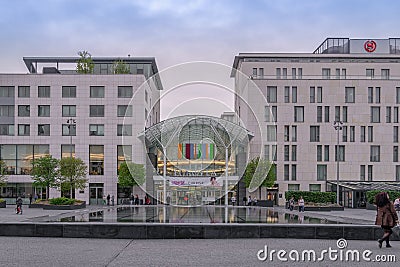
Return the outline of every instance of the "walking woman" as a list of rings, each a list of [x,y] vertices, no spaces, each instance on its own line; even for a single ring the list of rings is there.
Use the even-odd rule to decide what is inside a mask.
[[[375,202],[377,206],[376,225],[380,225],[384,231],[384,234],[381,239],[377,240],[381,249],[383,241],[386,241],[386,247],[391,247],[389,240],[390,236],[393,232],[392,229],[398,222],[398,217],[396,212],[394,206],[390,200],[388,193],[382,192],[377,194],[375,198]]]

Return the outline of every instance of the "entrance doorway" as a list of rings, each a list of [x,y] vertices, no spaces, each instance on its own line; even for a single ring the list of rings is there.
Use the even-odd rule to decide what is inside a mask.
[[[92,205],[104,205],[103,197],[104,193],[104,184],[102,183],[90,183],[89,186],[90,195],[89,204]]]

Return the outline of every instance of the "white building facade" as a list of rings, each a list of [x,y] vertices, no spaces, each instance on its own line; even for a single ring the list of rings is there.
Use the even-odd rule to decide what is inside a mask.
[[[357,202],[364,197],[363,193],[345,189],[354,182],[358,185],[379,182],[400,184],[399,141],[400,73],[400,39],[364,39],[328,38],[312,53],[241,53],[234,59],[232,76],[235,80],[236,95],[235,109],[244,127],[255,133],[250,149],[252,157],[260,155],[277,164],[277,188],[274,194],[276,203],[285,204],[284,193],[289,190],[312,191],[335,191],[338,179],[341,190],[340,195],[341,203],[349,207],[355,207]],[[334,127],[334,122],[340,123],[339,138]],[[260,90],[266,101],[259,97],[255,90]]]
[[[46,196],[45,189],[33,187],[30,174],[32,167],[31,160],[49,153],[56,158],[75,156],[82,159],[88,165],[87,186],[84,190],[75,190],[75,198],[83,200],[91,204],[101,204],[105,195],[114,196],[116,203],[132,194],[131,189],[117,187],[117,166],[125,160],[145,164],[146,151],[142,143],[137,137],[145,128],[159,122],[160,114],[159,96],[162,85],[159,79],[148,81],[149,77],[159,72],[154,58],[128,58],[93,58],[94,68],[93,74],[79,74],[74,70],[78,58],[24,58],[29,74],[0,74],[0,159],[6,162],[8,183],[0,189],[1,197],[6,199],[8,203],[14,203],[17,196],[24,196],[26,202],[29,195]],[[122,60],[130,68],[130,74],[113,74],[113,65],[116,60]],[[50,197],[60,196],[61,192],[51,188]],[[144,192],[139,196],[144,197]]]

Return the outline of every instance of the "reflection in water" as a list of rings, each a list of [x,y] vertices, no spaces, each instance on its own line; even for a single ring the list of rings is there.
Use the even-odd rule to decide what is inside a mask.
[[[272,209],[264,208],[242,207],[235,208],[229,207],[227,218],[225,215],[225,207],[205,206],[207,207],[183,207],[165,206],[135,207],[121,207],[116,209],[110,208],[105,210],[61,218],[48,221],[75,222],[108,222],[151,223],[225,223],[226,217],[229,223],[263,223],[272,224],[276,223],[297,224],[301,223],[316,224],[335,224],[339,222],[324,220],[296,214],[280,213]]]

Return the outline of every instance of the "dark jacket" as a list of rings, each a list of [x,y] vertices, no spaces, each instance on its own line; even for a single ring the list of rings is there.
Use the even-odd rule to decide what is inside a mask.
[[[377,207],[377,212],[375,224],[378,225],[386,227],[394,227],[397,221],[398,221],[398,217],[393,205],[391,202],[382,207]]]

